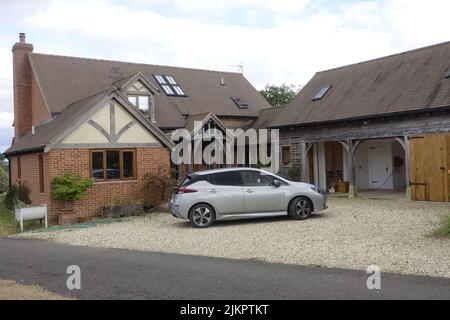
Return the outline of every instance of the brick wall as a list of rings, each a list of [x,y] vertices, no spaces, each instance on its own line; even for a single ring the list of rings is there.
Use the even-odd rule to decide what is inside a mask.
[[[27,54],[33,51],[33,46],[30,44],[21,42],[15,44],[13,48],[13,77],[14,99],[15,133],[15,138],[25,134],[31,130],[32,123],[31,100],[31,66]]]
[[[81,215],[97,215],[101,214],[101,208],[106,202],[121,199],[130,199],[140,201],[149,200],[153,203],[158,201],[158,196],[154,194],[149,194],[143,190],[144,184],[143,176],[149,173],[157,173],[161,165],[169,180],[170,170],[170,151],[165,148],[141,148],[136,150],[137,180],[129,181],[123,181],[101,182],[95,183],[93,188],[89,190],[86,196],[81,200],[74,204],[74,209]],[[64,150],[52,150],[49,155],[49,166],[50,170],[49,174],[52,178],[56,176],[62,175],[67,172],[80,175],[85,178],[90,177],[90,151],[87,149],[82,149]],[[57,201],[52,201],[50,212],[55,218],[57,215],[57,211],[63,208],[64,204]]]
[[[135,200],[141,202],[148,200],[155,204],[159,199],[159,195],[150,194],[143,189],[144,185],[143,177],[148,173],[157,173],[161,165],[168,179],[170,174],[170,151],[166,148],[141,148],[136,150],[137,180],[127,181],[97,182],[87,193],[83,199],[74,203],[73,208],[80,216],[93,215],[100,215],[102,206],[109,201],[123,199]],[[68,173],[76,174],[86,178],[90,177],[90,151],[86,149],[73,149],[69,150],[61,149],[55,149],[44,155],[44,193],[40,193],[39,174],[39,154],[20,156],[21,164],[22,182],[31,188],[31,198],[34,203],[43,203],[48,205],[50,223],[55,225],[58,221],[58,211],[64,209],[64,203],[53,199],[51,189],[51,182],[55,176],[59,176]],[[12,180],[13,184],[18,182],[17,156],[11,159]]]
[[[38,204],[36,203],[49,204],[50,202],[51,188],[49,176],[45,173],[49,173],[48,161],[49,157],[48,154],[40,154],[43,156],[44,172],[44,191],[42,194],[40,188],[39,163],[39,154],[30,154],[20,156],[21,170],[21,180],[18,176],[18,157],[15,157],[10,160],[11,170],[11,182],[14,184],[22,183],[29,187],[31,192],[30,196],[33,203]]]

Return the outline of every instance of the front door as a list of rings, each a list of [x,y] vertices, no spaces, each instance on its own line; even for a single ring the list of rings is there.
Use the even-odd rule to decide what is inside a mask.
[[[244,189],[244,199],[245,213],[251,214],[254,213],[266,213],[287,211],[287,206],[285,203],[285,195],[284,186],[278,187],[273,186],[273,182],[276,178],[270,175],[263,175],[257,171],[242,171],[242,177]]]
[[[377,144],[370,146],[369,151],[369,185],[371,189],[393,189],[393,173],[392,152],[390,144]]]

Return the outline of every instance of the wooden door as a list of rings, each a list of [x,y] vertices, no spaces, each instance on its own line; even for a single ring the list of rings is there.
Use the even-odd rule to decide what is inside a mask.
[[[412,199],[418,201],[431,201],[448,202],[448,178],[447,174],[448,170],[447,145],[450,134],[435,134],[419,137],[411,137],[411,185]]]

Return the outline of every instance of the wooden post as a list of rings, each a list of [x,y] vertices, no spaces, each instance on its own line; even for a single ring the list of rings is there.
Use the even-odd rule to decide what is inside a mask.
[[[347,160],[348,171],[349,185],[349,198],[353,198],[356,196],[355,179],[355,173],[353,164],[354,154],[354,150],[353,141],[348,139],[347,143],[348,147]]]
[[[412,201],[412,193],[410,180],[411,174],[410,170],[411,171],[410,144],[410,140],[408,136],[404,136],[405,154],[405,170],[406,194],[406,200],[411,201]]]
[[[303,139],[301,142],[301,178],[302,182],[307,182],[308,175],[307,158],[307,148],[306,143]]]

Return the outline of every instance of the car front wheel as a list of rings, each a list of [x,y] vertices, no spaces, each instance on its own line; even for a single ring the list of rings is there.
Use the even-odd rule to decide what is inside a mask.
[[[215,217],[214,209],[210,206],[206,204],[201,204],[194,206],[190,211],[189,215],[189,219],[192,225],[196,228],[207,228],[213,224]]]
[[[308,219],[311,215],[313,211],[313,206],[311,200],[305,197],[301,197],[294,199],[291,203],[289,207],[289,213],[292,218],[296,220],[304,220]]]

